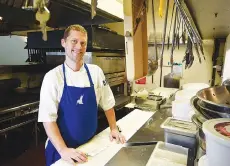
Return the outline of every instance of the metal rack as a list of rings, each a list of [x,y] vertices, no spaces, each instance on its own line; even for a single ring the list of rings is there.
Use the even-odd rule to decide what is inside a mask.
[[[13,107],[0,110],[0,134],[5,134],[8,132],[13,130],[31,123],[34,123],[35,139],[35,143],[37,147],[38,143],[38,137],[37,116],[39,101],[34,102],[30,103],[29,103],[18,106]]]

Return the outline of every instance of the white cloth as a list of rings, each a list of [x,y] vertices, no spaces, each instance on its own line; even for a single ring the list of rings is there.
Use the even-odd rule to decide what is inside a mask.
[[[57,113],[60,100],[63,92],[64,84],[64,77],[63,72],[62,65],[60,65],[55,68],[49,71],[44,77],[41,89],[40,96],[40,102],[38,116],[38,122],[53,122],[57,120]],[[104,74],[101,68],[95,65],[91,64],[87,64],[94,86],[97,102],[98,106],[99,104],[104,111],[108,110],[114,107],[115,101],[113,94],[108,84],[106,83]],[[67,84],[68,86],[83,87],[89,87],[90,85],[89,79],[84,65],[80,68],[80,70],[76,72],[72,71],[65,63],[66,76]],[[89,104],[91,103],[86,103]]]

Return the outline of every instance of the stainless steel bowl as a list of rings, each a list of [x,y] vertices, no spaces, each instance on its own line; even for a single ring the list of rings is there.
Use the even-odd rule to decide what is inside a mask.
[[[198,119],[196,114],[192,116],[192,122],[197,125],[198,129],[199,129],[197,137],[199,142],[199,145],[204,152],[206,152],[206,141],[204,132],[202,130],[202,124]]]
[[[201,90],[197,92],[196,96],[202,101],[206,108],[207,108],[220,111],[224,111],[230,114],[230,95],[229,86],[226,86],[222,85],[224,86],[219,86],[207,88]]]
[[[202,123],[208,120],[208,119],[212,119],[210,117],[206,115],[206,117],[204,114],[201,110],[197,103],[199,99],[195,96],[191,98],[190,103],[190,104],[194,111],[198,120]]]
[[[230,114],[227,113],[222,110],[223,111],[217,111],[219,110],[212,109],[205,107],[204,103],[200,100],[198,100],[197,103],[200,108],[200,110],[203,110],[201,111],[206,113],[205,114],[213,118],[230,118]]]

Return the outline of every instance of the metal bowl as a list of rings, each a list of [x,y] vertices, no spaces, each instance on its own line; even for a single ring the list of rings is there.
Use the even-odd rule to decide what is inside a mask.
[[[224,86],[219,86],[207,88],[201,90],[197,92],[196,96],[203,102],[204,102],[206,108],[207,108],[220,111],[224,110],[225,112],[229,112],[230,114],[230,93],[229,88],[230,87],[222,85]]]
[[[212,109],[210,109],[206,107],[205,107],[204,103],[200,100],[198,100],[197,103],[201,110],[213,118],[230,118],[230,114],[226,113],[225,112]]]
[[[204,152],[206,151],[206,141],[204,132],[202,130],[202,124],[198,119],[196,114],[192,116],[192,121],[195,125],[196,123],[196,125],[199,129],[198,135],[197,135],[199,143],[199,145]]]
[[[208,120],[208,119],[212,119],[211,118],[203,113],[197,103],[199,99],[195,96],[191,98],[190,102],[191,106],[193,109],[195,113],[198,120],[202,123]]]

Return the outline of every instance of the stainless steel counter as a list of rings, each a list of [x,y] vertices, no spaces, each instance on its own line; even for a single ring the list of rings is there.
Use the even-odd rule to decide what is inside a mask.
[[[168,109],[163,109],[156,111],[152,117],[126,142],[136,142],[157,141],[164,141],[164,133],[163,129],[160,128],[160,126],[167,118],[167,117],[171,116],[171,109],[166,108]],[[108,166],[125,166],[129,165],[136,166],[145,166],[151,154],[155,147],[155,145],[146,145],[144,146],[140,146],[124,147],[105,165]]]
[[[156,111],[155,114],[126,142],[137,142],[156,141],[164,141],[164,131],[160,126],[168,117],[172,116],[171,112],[171,108],[166,108]],[[136,166],[145,166],[147,163],[149,158],[155,147],[155,145],[146,145],[144,146],[140,146],[124,147],[105,165],[108,166],[125,166],[129,165]],[[191,155],[194,155],[193,152],[189,151],[188,164],[188,166],[194,166],[194,157]]]

